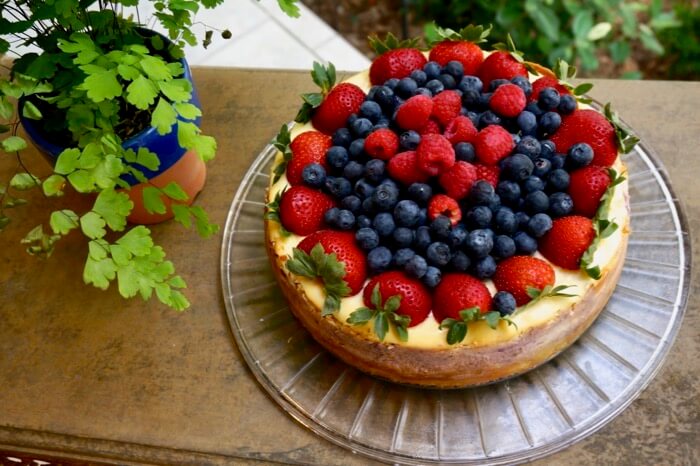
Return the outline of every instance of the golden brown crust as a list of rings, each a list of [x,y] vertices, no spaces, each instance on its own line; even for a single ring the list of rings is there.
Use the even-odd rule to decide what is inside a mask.
[[[284,266],[285,258],[279,257],[275,251],[274,242],[270,239],[269,223],[265,222],[266,243],[274,274],[293,313],[320,344],[345,362],[367,373],[396,382],[427,387],[454,388],[487,384],[526,372],[551,359],[570,345],[590,326],[608,301],[620,276],[627,247],[628,225],[623,226],[620,253],[608,267],[604,277],[593,285],[581,300],[544,325],[531,328],[513,339],[492,345],[476,347],[465,346],[446,349],[429,349],[413,348],[370,340],[350,326],[340,322],[334,317],[322,317],[320,311],[308,299],[301,285],[297,283]]]

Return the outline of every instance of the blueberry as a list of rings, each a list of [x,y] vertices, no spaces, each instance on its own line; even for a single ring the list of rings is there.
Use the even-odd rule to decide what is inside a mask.
[[[443,215],[439,215],[431,222],[430,227],[430,231],[432,235],[436,238],[443,240],[447,240],[449,237],[451,229],[451,223],[450,219]]]
[[[355,234],[355,238],[358,245],[363,249],[368,251],[373,249],[378,246],[380,241],[378,233],[374,229],[366,227],[364,227],[357,230]]]
[[[551,110],[555,109],[559,106],[560,100],[560,96],[559,92],[555,89],[551,87],[548,87],[541,90],[538,97],[538,104],[542,109],[547,110]]]
[[[373,183],[380,183],[384,179],[385,175],[386,164],[383,160],[379,159],[370,159],[365,165],[365,176],[367,180]]]
[[[342,127],[335,131],[332,137],[332,145],[337,146],[348,147],[353,139],[350,130],[346,127]]]
[[[470,232],[465,242],[465,248],[467,253],[474,258],[482,258],[487,256],[491,251],[493,247],[493,240],[492,233],[485,229],[477,229]]]
[[[419,217],[418,226],[422,226],[427,225],[428,222],[427,209],[426,207],[421,207],[419,211]]]
[[[531,102],[526,105],[525,110],[535,115],[535,117],[539,118],[544,112],[537,104],[536,102]]]
[[[520,198],[521,192],[520,186],[517,182],[508,180],[503,180],[498,183],[496,190],[496,192],[499,196],[501,200],[504,204],[512,206],[516,205]]]
[[[443,68],[436,62],[432,61],[425,64],[423,70],[426,75],[427,80],[436,79],[440,74]]]
[[[352,132],[355,136],[360,138],[364,138],[369,135],[372,130],[373,124],[369,119],[365,118],[357,118],[353,123],[349,125]]]
[[[412,151],[417,148],[421,140],[420,134],[413,130],[409,130],[401,134],[399,139],[400,141],[400,147],[404,150]]]
[[[349,156],[346,148],[339,146],[333,146],[326,151],[326,160],[329,165],[333,168],[337,170],[342,170],[349,160]]]
[[[414,241],[414,245],[418,251],[422,251],[426,249],[432,242],[431,233],[430,227],[426,226],[421,226],[416,229]]]
[[[373,201],[379,211],[387,212],[393,209],[396,205],[398,201],[399,191],[396,187],[390,184],[382,184],[377,187],[372,195]]]
[[[428,89],[424,87],[419,87],[415,90],[413,95],[422,95],[427,97],[432,98],[433,96],[432,92]]]
[[[380,105],[384,112],[388,110],[393,111],[394,107],[394,93],[392,89],[386,86],[380,86],[377,90],[374,96],[374,101]]]
[[[500,316],[506,316],[511,314],[515,311],[516,307],[516,301],[514,297],[511,293],[504,291],[499,291],[494,295],[492,303],[494,310],[499,312]]]
[[[548,112],[541,116],[539,123],[538,132],[541,135],[550,135],[554,133],[558,129],[561,124],[561,117],[558,113],[554,112]]]
[[[539,156],[541,152],[541,145],[539,141],[534,137],[530,136],[524,136],[517,144],[515,148],[514,152],[523,154],[527,156],[533,160]]]
[[[351,142],[348,148],[348,155],[351,160],[359,160],[363,158],[365,154],[364,151],[364,146],[365,140],[362,138],[356,139]]]
[[[378,246],[367,253],[367,265],[371,274],[378,274],[388,269],[392,260],[392,253],[386,246]]]
[[[473,265],[473,271],[475,276],[480,279],[485,279],[489,278],[493,276],[496,270],[496,262],[492,256],[488,255],[476,261]]]
[[[526,179],[531,175],[534,168],[534,164],[530,158],[525,155],[516,153],[517,154],[504,158],[501,163],[501,177],[514,181],[521,181]]]
[[[505,234],[511,234],[516,232],[518,228],[519,224],[515,214],[510,208],[506,207],[502,207],[495,213],[494,222],[494,228],[497,232]]]
[[[380,183],[380,185],[385,185],[383,184],[389,185],[395,189],[398,190],[399,188],[398,184],[392,179],[390,178],[384,178]]]
[[[461,79],[459,83],[458,88],[464,93],[470,90],[475,91],[479,94],[483,89],[483,83],[479,77],[470,75],[466,75]]]
[[[358,215],[356,218],[356,227],[359,229],[371,227],[372,221],[368,216],[364,215]]]
[[[428,266],[425,273],[422,278],[423,283],[427,286],[431,288],[436,287],[440,283],[441,279],[441,271],[437,268],[432,266]]]
[[[374,216],[378,211],[372,197],[368,197],[362,200],[362,212],[367,215],[370,216]]]
[[[468,235],[468,231],[466,229],[463,224],[458,224],[453,227],[450,233],[448,242],[453,249],[457,248],[463,244],[466,239]]]
[[[532,215],[538,213],[546,212],[549,208],[549,199],[547,195],[542,191],[533,191],[525,196],[524,210],[528,213]]]
[[[552,157],[556,152],[556,146],[553,141],[547,139],[540,141],[541,150],[540,152],[540,156],[548,159]]]
[[[490,125],[501,125],[501,118],[493,112],[491,110],[487,110],[480,115],[479,122],[479,128],[484,128]]]
[[[354,188],[354,192],[362,199],[369,199],[373,193],[376,188],[371,184],[364,178],[361,178],[355,183]]]
[[[517,252],[518,254],[527,255],[533,254],[537,249],[538,245],[536,240],[526,233],[521,230],[514,235],[513,239],[515,243]]]
[[[354,195],[349,195],[342,199],[340,204],[342,208],[348,210],[354,214],[358,214],[362,207],[362,200],[358,196]]]
[[[435,95],[445,90],[445,86],[444,85],[440,80],[436,79],[431,79],[425,84],[425,88],[429,90],[433,95]]]
[[[459,82],[463,78],[464,74],[464,66],[460,61],[452,60],[447,63],[444,68],[444,72],[452,76],[455,80]]]
[[[471,264],[471,261],[467,255],[462,251],[456,251],[452,256],[450,263],[451,268],[457,271],[462,272],[466,272],[469,268]]]
[[[409,198],[413,200],[420,205],[425,206],[428,202],[432,196],[432,189],[430,185],[423,183],[412,183],[408,188],[407,192]]]
[[[361,104],[359,112],[359,116],[367,119],[375,123],[382,117],[382,110],[381,106],[377,103],[371,100],[367,100]]]
[[[493,215],[492,211],[486,206],[475,206],[468,210],[465,216],[465,222],[468,227],[472,229],[485,228],[489,226],[491,222]]]
[[[565,164],[566,155],[564,154],[555,154],[550,158],[551,166],[552,170],[560,169],[564,168]]]
[[[476,108],[480,105],[480,98],[481,94],[475,90],[470,89],[463,91],[462,97],[462,104],[469,109]],[[475,118],[472,118],[473,123]],[[478,121],[478,117],[476,120]]]
[[[543,180],[539,177],[535,176],[530,176],[522,181],[522,191],[525,193],[529,193],[535,191],[543,191],[545,188],[545,184]]]
[[[510,80],[511,83],[516,85],[521,88],[528,98],[532,92],[532,86],[528,78],[524,76],[518,75]]]
[[[577,107],[577,103],[575,98],[572,95],[566,94],[560,97],[560,102],[557,109],[562,114],[566,115],[571,113],[575,111]]]
[[[405,267],[409,260],[413,258],[416,254],[412,249],[405,247],[407,248],[402,248],[397,250],[394,255],[393,258],[394,265],[400,268]]]
[[[467,116],[472,122],[476,129],[478,126],[480,115],[479,113],[472,111],[467,111],[466,117]]]
[[[393,211],[396,224],[405,227],[413,227],[417,225],[419,221],[420,209],[417,203],[411,200],[404,199],[397,203]]]
[[[450,246],[442,242],[434,242],[427,247],[426,253],[426,257],[429,263],[439,267],[442,267],[448,264],[451,257]]]
[[[393,90],[395,90],[395,89],[399,82],[399,79],[395,78],[391,78],[384,83],[384,86],[389,88]]]
[[[426,260],[421,256],[416,254],[406,262],[404,269],[406,273],[410,276],[421,279],[426,273],[428,266]]]
[[[346,122],[346,126],[349,127],[359,118],[357,114],[356,113],[352,113],[347,119]]]
[[[324,213],[324,222],[328,225],[332,227],[336,226],[340,210],[340,209],[336,207],[333,207],[329,209]]]
[[[510,236],[504,235],[498,235],[494,240],[494,245],[492,250],[492,254],[496,257],[500,259],[504,259],[510,257],[514,255],[516,251],[516,246],[514,240]]]
[[[562,192],[556,192],[550,195],[550,206],[549,213],[554,217],[561,217],[569,215],[573,209],[573,201],[569,194]]]
[[[403,227],[399,227],[394,230],[392,234],[395,246],[398,248],[405,248],[409,247],[413,243],[414,237],[414,231],[409,228]]]
[[[531,112],[524,110],[518,116],[516,121],[519,129],[521,130],[524,135],[532,135],[536,133],[537,125],[537,119],[535,115]]]
[[[542,178],[546,176],[550,171],[552,166],[551,162],[547,159],[541,157],[536,159],[535,158],[533,173],[533,175]]]
[[[406,99],[412,96],[418,87],[417,83],[411,77],[407,77],[400,80],[395,89],[395,93],[401,97]]]
[[[352,182],[353,182],[361,178],[364,173],[364,165],[351,159],[345,166],[343,170],[343,176]]]
[[[394,220],[391,214],[387,212],[381,212],[376,215],[373,220],[373,226],[375,230],[376,230],[380,237],[388,237],[392,234],[396,227]]]
[[[439,76],[438,76],[437,80],[441,82],[446,90],[449,90],[456,89],[457,85],[457,82],[454,77],[448,74],[443,73]],[[426,86],[427,88],[427,83]]]
[[[530,218],[527,228],[530,235],[535,238],[539,238],[545,235],[552,227],[552,220],[548,214],[542,213],[537,213]]]
[[[526,213],[522,211],[518,211],[515,215],[516,215],[516,219],[518,223],[518,228],[525,230],[527,226],[528,221],[529,223],[530,216]]]
[[[422,70],[417,69],[411,72],[410,76],[416,83],[419,87],[424,85],[427,81],[427,74]]]
[[[492,202],[493,196],[495,193],[493,186],[485,180],[477,180],[472,186],[469,193],[468,198],[470,202],[474,205],[487,205]]]
[[[320,188],[325,185],[326,177],[326,172],[322,165],[315,163],[310,163],[305,166],[302,172],[302,179],[305,184],[313,188]]]
[[[472,144],[467,142],[458,142],[454,147],[455,154],[456,160],[461,161],[472,163],[475,159],[475,150]]]
[[[584,167],[588,165],[592,162],[594,155],[593,150],[589,144],[585,143],[578,143],[571,146],[568,152],[568,156],[566,160],[567,167],[572,170]]]
[[[569,185],[570,181],[570,176],[568,172],[561,168],[557,168],[550,172],[547,178],[547,188],[553,192],[566,191]]]
[[[333,177],[327,176],[325,183],[325,187],[328,192],[336,198],[341,199],[351,194],[353,189],[352,185],[349,180],[343,177]]]
[[[353,213],[349,210],[345,209],[341,209],[338,214],[338,218],[336,222],[336,226],[342,230],[351,230],[355,225],[355,217]]]

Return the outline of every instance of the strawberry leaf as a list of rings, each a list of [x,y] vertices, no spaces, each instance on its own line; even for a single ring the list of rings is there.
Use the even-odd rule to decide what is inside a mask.
[[[380,341],[383,341],[387,332],[389,328],[389,323],[385,311],[379,311],[375,317],[374,326],[375,335],[376,334]]]
[[[440,42],[447,40],[457,41],[462,40],[477,44],[485,42],[491,31],[492,25],[490,24],[486,27],[479,25],[473,25],[471,24],[457,31],[447,28],[442,28],[438,26],[434,22],[425,26],[431,33],[426,35],[428,44],[431,47]]]
[[[389,32],[383,40],[376,36],[370,36],[368,39],[370,47],[374,50],[377,55],[381,55],[391,50],[402,48],[418,48],[419,38],[413,38],[404,40],[400,40],[390,32]]]
[[[506,42],[494,44],[494,49],[501,51],[509,52],[513,58],[517,61],[521,63],[525,62],[522,52],[518,50],[510,34],[507,34]]]
[[[366,307],[361,307],[351,313],[346,322],[354,325],[358,325],[367,323],[375,314],[372,310]]]
[[[461,320],[449,318],[444,319],[440,324],[439,329],[448,329],[447,338],[447,344],[452,345],[463,341],[468,332],[468,324],[474,322],[481,321],[485,321],[488,326],[493,329],[497,329],[499,321],[506,321],[510,325],[514,325],[517,329],[517,325],[507,317],[502,316],[498,311],[492,311],[482,314],[479,307],[472,307],[470,308],[461,310],[459,313]]]
[[[274,174],[273,183],[276,183],[285,172],[288,163],[292,157],[292,153],[290,148],[291,140],[291,135],[289,129],[285,123],[281,128],[280,131],[272,143],[274,147],[282,153],[283,157],[282,161],[275,167]]]
[[[447,339],[448,344],[452,345],[463,341],[467,334],[468,328],[467,323],[460,321],[456,321],[447,327],[450,329],[448,330]]]
[[[604,113],[606,117],[614,127],[618,148],[624,153],[629,153],[639,141],[638,137],[632,133],[630,129],[623,124],[616,112],[613,111],[610,103],[607,103],[604,108]]]
[[[556,287],[552,287],[551,285],[546,285],[542,290],[532,287],[527,287],[527,293],[532,299],[526,306],[530,306],[535,303],[542,299],[549,297],[576,297],[576,294],[564,293],[564,291],[576,285],[560,285]]]
[[[283,190],[278,192],[273,200],[266,205],[267,210],[264,218],[279,223],[280,232],[283,237],[288,237],[291,233],[283,227],[279,213],[279,209],[281,197],[287,188],[285,187]]]
[[[380,341],[383,341],[388,330],[391,329],[395,330],[401,341],[408,341],[408,333],[407,329],[410,322],[410,317],[396,313],[402,299],[401,295],[390,296],[382,306],[382,298],[378,282],[372,290],[371,297],[371,303],[374,309],[370,309],[366,307],[359,308],[350,315],[346,322],[355,325],[359,325],[367,323],[370,319],[374,318],[374,331]]]

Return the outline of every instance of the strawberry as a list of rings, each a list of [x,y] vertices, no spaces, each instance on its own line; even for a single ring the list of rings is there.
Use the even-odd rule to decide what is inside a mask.
[[[532,84],[532,93],[530,94],[529,101],[534,102],[538,101],[539,93],[545,88],[550,87],[555,89],[562,95],[569,94],[571,93],[568,88],[561,84],[559,80],[555,77],[549,76],[543,76],[535,80]]]
[[[422,183],[427,181],[429,176],[423,172],[418,167],[416,151],[407,151],[397,154],[388,161],[387,168],[388,172],[393,179],[407,186],[413,183],[420,182]]]
[[[325,212],[336,205],[333,198],[320,191],[312,189],[302,185],[297,186],[293,186],[282,194],[279,206],[279,215],[282,226],[287,230],[293,233],[304,236],[312,233],[322,228]]]
[[[374,60],[370,67],[370,80],[373,85],[380,85],[390,79],[395,78],[400,79],[409,76],[412,71],[418,69],[422,69],[427,62],[426,58],[418,49],[412,48],[399,48],[387,51]]]
[[[430,200],[428,206],[428,216],[431,221],[434,220],[441,215],[448,217],[453,225],[455,225],[462,219],[462,213],[458,202],[453,198],[444,194],[435,194]]]
[[[489,165],[496,165],[502,159],[509,155],[514,147],[514,143],[511,135],[504,127],[497,125],[489,125],[478,133],[474,140],[474,147],[477,159],[484,164]]]
[[[550,231],[540,238],[538,246],[540,253],[554,264],[566,269],[575,270],[579,269],[581,257],[588,248],[594,239],[596,234],[591,219],[580,216],[567,216],[554,220]]]
[[[441,134],[442,130],[440,125],[438,122],[431,118],[426,123],[423,127],[418,130],[419,134],[422,136],[426,134]]]
[[[573,213],[591,218],[595,215],[600,203],[601,198],[612,181],[607,169],[596,166],[587,166],[570,173],[570,182],[568,192],[572,199],[574,204]]]
[[[467,196],[473,183],[477,180],[477,169],[470,163],[463,161],[457,161],[452,169],[439,176],[439,184],[444,188],[447,195],[457,200],[460,200]]]
[[[483,52],[477,44],[485,41],[490,32],[490,27],[485,29],[481,26],[476,26],[470,25],[458,31],[436,27],[436,34],[440,38],[440,42],[429,44],[432,48],[429,55],[429,59],[438,63],[444,67],[449,61],[457,61],[463,64],[465,75],[475,75],[483,61]]]
[[[453,90],[446,90],[433,97],[433,103],[432,116],[443,126],[447,125],[451,120],[460,115],[461,109],[461,98],[460,94]]]
[[[511,293],[514,297],[518,306],[522,306],[532,299],[527,292],[529,287],[542,290],[549,285],[554,285],[555,277],[554,269],[546,262],[538,258],[527,256],[513,256],[500,262],[497,267],[493,279],[494,284],[499,291],[505,291]]]
[[[325,157],[326,152],[332,145],[332,140],[330,136],[317,131],[308,131],[298,135],[290,144],[292,156],[287,165],[286,172],[288,182],[292,185],[297,185],[302,184],[302,173],[305,166],[311,163],[316,163],[321,164],[327,171],[329,168]]]
[[[450,143],[454,145],[461,142],[472,142],[478,132],[470,118],[460,115],[451,120],[446,127],[443,135],[448,139]]]
[[[500,172],[500,168],[496,165],[492,165],[474,164],[476,171],[477,175],[476,180],[485,180],[495,188],[499,181]]]
[[[423,172],[431,176],[435,176],[448,170],[455,164],[455,153],[453,148],[449,141],[441,135],[437,134],[424,134],[417,148],[418,167]]]
[[[607,120],[605,116],[592,109],[579,109],[563,117],[560,127],[550,138],[554,142],[558,153],[568,153],[569,148],[574,144],[583,142],[589,144],[595,153],[591,165],[610,167],[615,162],[618,152],[615,130],[612,124]]]
[[[365,93],[356,85],[349,83],[341,83],[332,89],[325,98],[321,104],[316,110],[312,118],[312,122],[315,128],[325,133],[330,135],[338,129],[345,126],[347,120],[350,115],[358,112],[361,105],[365,99]]]
[[[391,130],[387,128],[381,128],[366,136],[364,148],[366,153],[375,158],[383,160],[388,160],[392,158],[399,148],[399,137]]]
[[[410,322],[408,327],[413,327],[423,322],[428,315],[432,307],[432,299],[430,293],[420,281],[409,277],[402,272],[398,271],[389,271],[376,276],[370,280],[364,289],[363,296],[363,300],[366,306],[371,308],[375,307],[372,302],[372,294],[376,285],[379,285],[379,289],[383,306],[389,298],[397,295],[401,296],[399,307],[395,311],[397,314],[410,317]]]
[[[506,85],[499,86],[493,93],[489,102],[489,106],[494,112],[503,117],[509,118],[513,118],[519,115],[524,109],[526,105],[526,97],[524,91],[519,87],[514,84],[504,84]]]
[[[343,279],[350,289],[350,294],[353,295],[361,291],[367,276],[367,269],[365,253],[359,247],[355,241],[354,232],[329,230],[319,230],[309,235],[300,242],[297,248],[309,255],[314,246],[320,243],[325,253],[330,254],[335,253],[338,261],[344,263],[345,269],[345,274]]]
[[[428,121],[433,109],[433,102],[431,98],[423,95],[417,95],[408,99],[398,108],[395,119],[400,127],[407,130],[419,130],[425,126]]]
[[[487,287],[479,280],[470,275],[463,273],[450,273],[444,275],[435,290],[434,296],[433,311],[435,317],[438,322],[442,322],[446,318],[461,320],[460,311],[474,307],[478,307],[481,313],[486,313],[491,309],[492,297]]]
[[[524,65],[514,58],[510,52],[504,51],[496,51],[486,58],[479,69],[478,77],[482,80],[484,89],[489,89],[490,82],[495,79],[511,79],[518,75],[528,77],[528,72]]]

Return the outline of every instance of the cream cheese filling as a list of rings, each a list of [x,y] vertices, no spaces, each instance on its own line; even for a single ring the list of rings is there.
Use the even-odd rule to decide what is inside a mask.
[[[492,329],[483,321],[470,323],[466,338],[456,345],[447,345],[447,329],[439,329],[439,324],[431,312],[423,322],[408,329],[408,341],[402,343],[394,331],[387,332],[385,343],[425,349],[443,349],[458,346],[483,346],[506,341],[526,332],[531,328],[540,326],[570,310],[596,282],[583,271],[571,271],[551,264],[555,271],[555,286],[568,285],[567,293],[575,294],[575,297],[547,297],[519,308],[511,318],[516,327],[501,321],[497,329]],[[627,231],[629,213],[627,203],[628,183],[625,181],[615,187],[613,198],[610,205],[609,218],[620,226],[613,234],[601,240],[595,253],[592,265],[599,266],[603,280],[619,253],[623,238]],[[292,251],[304,237],[296,235],[282,236],[278,223],[268,220],[270,239],[274,244],[275,253],[284,260],[292,256]],[[320,312],[325,298],[325,292],[319,281],[291,275],[295,281],[301,285],[308,299]],[[337,320],[347,325],[346,321],[352,312],[364,305],[361,292],[355,295],[343,298],[339,310],[333,315]],[[356,84],[366,92],[370,87],[369,71],[364,71],[344,81]],[[289,185],[283,174],[276,183],[269,182],[268,202]],[[373,332],[373,321],[352,328],[367,338],[377,340]],[[291,132],[292,140],[300,134],[314,129],[310,122],[303,125],[295,125]],[[619,156],[612,167],[620,174],[627,175]],[[485,280],[485,284],[493,294],[497,291],[491,280]],[[282,154],[278,151],[273,167],[282,161]],[[538,251],[534,256],[545,260]]]

